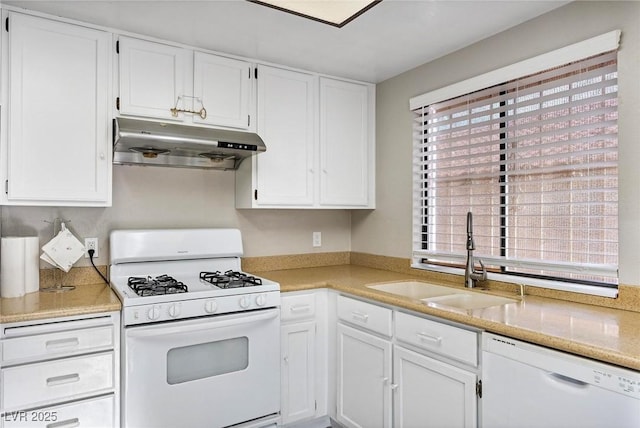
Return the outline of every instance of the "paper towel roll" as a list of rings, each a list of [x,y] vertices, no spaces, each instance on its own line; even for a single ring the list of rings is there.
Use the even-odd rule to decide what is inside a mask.
[[[6,237],[0,239],[0,296],[4,298],[22,297],[25,293],[25,239],[16,237]]]
[[[5,298],[20,297],[27,293],[31,293],[39,291],[39,237],[5,237],[0,239],[0,296]]]
[[[39,242],[39,238],[37,237],[24,237],[24,252],[24,276],[25,292],[28,293],[39,292],[39,253],[40,249]]]

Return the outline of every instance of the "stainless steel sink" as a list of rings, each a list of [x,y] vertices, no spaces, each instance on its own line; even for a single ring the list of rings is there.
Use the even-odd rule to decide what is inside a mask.
[[[418,281],[399,281],[397,282],[392,282],[368,285],[367,287],[373,289],[410,298],[419,300],[433,297],[449,295],[462,292],[451,287],[444,286]]]
[[[517,300],[503,297],[478,293],[466,292],[456,294],[439,296],[420,299],[425,303],[432,306],[444,306],[462,309],[478,309],[496,306],[500,306],[517,302]]]

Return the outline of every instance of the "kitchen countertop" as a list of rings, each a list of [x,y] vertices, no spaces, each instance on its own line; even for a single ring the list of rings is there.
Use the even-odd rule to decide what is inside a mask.
[[[0,324],[38,320],[59,317],[116,311],[120,311],[121,305],[119,300],[107,284],[102,283],[98,284],[87,284],[79,285],[73,290],[62,292],[41,292],[29,293],[21,297],[13,298],[0,298]]]
[[[407,280],[434,282],[423,278],[396,272],[354,265],[338,265],[322,267],[304,268],[259,272],[260,276],[280,282],[282,292],[286,292],[320,288],[327,288],[424,314],[435,316],[496,333],[640,371],[640,313],[535,296],[525,295],[522,300],[508,305],[469,310],[432,306],[428,306],[420,301],[367,288],[369,284]],[[120,301],[106,284],[81,284],[74,290],[61,293],[32,292],[20,298],[0,298],[0,323],[21,322],[67,316],[116,311],[121,309]],[[521,300],[515,294],[493,293]],[[463,287],[452,284],[441,283],[460,289]]]
[[[367,288],[369,284],[405,280],[435,282],[406,274],[354,265],[332,266],[259,272],[260,276],[279,282],[282,292],[287,292],[318,288],[327,288],[421,313],[435,316],[511,337],[640,371],[640,313],[527,295],[522,298],[512,293],[491,293],[513,298],[519,301],[508,305],[466,310],[453,308],[430,306],[416,300]]]

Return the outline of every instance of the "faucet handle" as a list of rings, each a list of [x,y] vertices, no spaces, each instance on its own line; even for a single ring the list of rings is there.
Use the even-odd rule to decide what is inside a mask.
[[[481,280],[487,280],[487,274],[485,266],[482,260],[480,259],[478,259],[481,269],[480,272],[475,272],[473,273],[477,273],[481,274],[481,277],[478,279]],[[475,269],[473,270],[475,271]]]

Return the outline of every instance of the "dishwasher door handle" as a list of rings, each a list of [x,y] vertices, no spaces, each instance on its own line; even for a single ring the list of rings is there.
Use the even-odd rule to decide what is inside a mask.
[[[562,384],[577,388],[586,388],[590,385],[588,383],[572,378],[568,376],[553,372],[548,372],[548,377],[553,381],[558,382]]]

